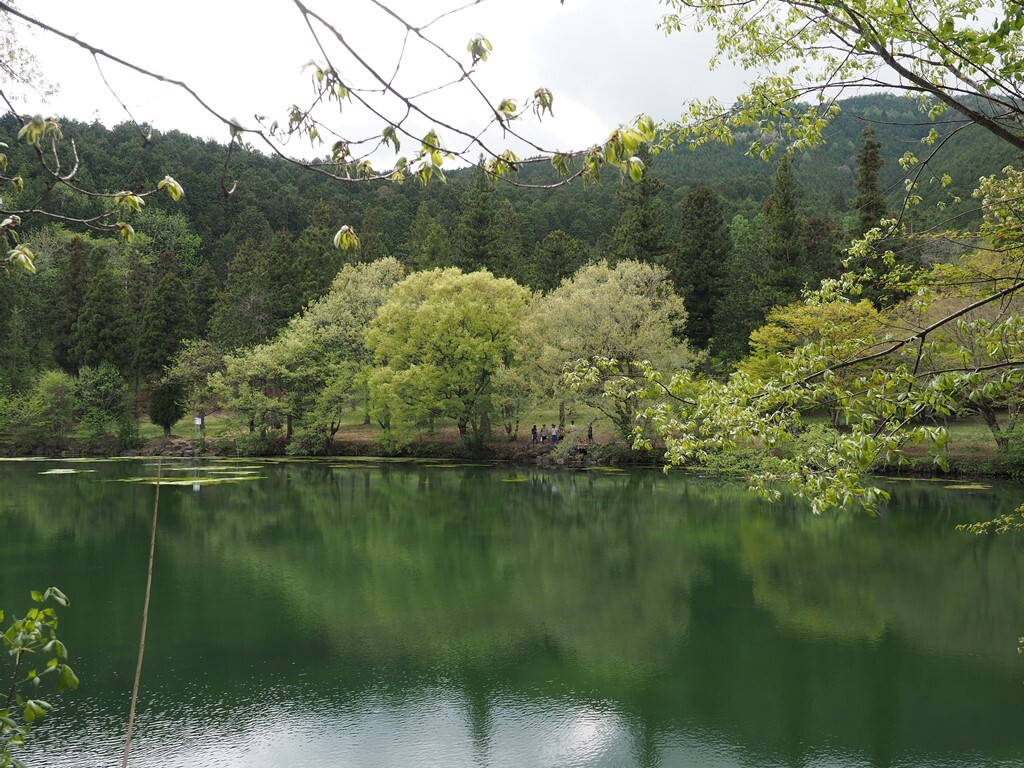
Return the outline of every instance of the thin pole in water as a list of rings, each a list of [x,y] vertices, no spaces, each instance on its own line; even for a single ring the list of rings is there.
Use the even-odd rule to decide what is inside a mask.
[[[136,670],[133,687],[129,715],[125,745],[121,768],[127,768],[131,745],[133,727],[143,662],[150,600],[157,528],[162,459],[158,459],[156,489],[152,523],[152,527],[144,605],[143,609],[141,633]]]

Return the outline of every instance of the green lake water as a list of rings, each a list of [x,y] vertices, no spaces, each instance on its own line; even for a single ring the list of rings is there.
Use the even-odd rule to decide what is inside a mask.
[[[1015,649],[1024,629],[1024,537],[982,538],[955,532],[955,524],[1009,512],[1024,500],[1024,486],[953,490],[933,482],[894,482],[892,503],[877,519],[855,513],[815,517],[796,501],[765,505],[736,484],[652,471],[551,473],[523,469],[371,462],[235,463],[164,462],[161,473],[185,484],[162,487],[150,623],[131,766],[142,768],[361,767],[523,768],[669,766],[1024,766],[1024,659]],[[0,462],[0,608],[24,613],[29,590],[58,584],[74,602],[62,616],[62,634],[82,683],[33,734],[28,765],[91,768],[119,765],[139,635],[154,486],[116,481],[155,474],[151,462]],[[250,473],[246,482],[201,485],[233,471]]]

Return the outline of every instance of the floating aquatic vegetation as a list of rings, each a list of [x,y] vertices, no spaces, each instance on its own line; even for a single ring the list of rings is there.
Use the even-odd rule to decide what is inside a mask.
[[[494,463],[464,463],[456,462],[446,459],[403,458],[381,457],[344,457],[346,458],[332,460],[326,465],[333,469],[345,469],[372,468],[393,465],[415,466],[433,469],[475,468],[494,468]]]
[[[97,471],[93,469],[56,468],[40,472],[37,474],[44,475],[65,475],[69,474],[92,473]]]
[[[992,488],[992,485],[976,484],[957,484],[953,485],[945,485],[944,488],[950,490],[987,490]]]
[[[164,471],[171,472],[206,473],[215,474],[248,474],[257,473],[263,471],[264,467],[256,466],[230,467],[204,466],[188,465],[190,466],[172,467],[163,467]]]
[[[493,468],[494,464],[482,463],[444,463],[442,464],[433,464],[429,465],[430,468],[445,469],[468,468]]]
[[[170,479],[162,477],[158,478],[154,476],[129,478],[123,478],[116,481],[126,483],[171,486],[189,486],[187,487],[236,483],[246,481],[267,479],[266,477],[254,474],[250,475],[235,475],[227,477],[200,476]]]

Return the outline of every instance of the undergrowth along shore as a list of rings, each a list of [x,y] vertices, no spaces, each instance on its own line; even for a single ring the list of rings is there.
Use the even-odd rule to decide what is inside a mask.
[[[100,444],[87,444],[71,435],[58,443],[25,451],[0,442],[0,456],[33,456],[57,458],[146,455],[189,457],[338,457],[349,456],[417,459],[490,461],[544,467],[632,466],[663,467],[665,454],[659,450],[637,451],[602,425],[598,425],[591,440],[583,428],[568,434],[555,445],[548,441],[533,441],[529,432],[520,431],[515,440],[495,429],[490,440],[479,444],[461,439],[454,428],[408,434],[399,439],[366,425],[346,425],[330,443],[319,443],[310,450],[299,440],[288,442],[280,431],[248,433],[227,429],[226,422],[213,421],[204,436],[186,434],[190,427],[185,420],[175,425],[177,434],[165,438],[154,425],[138,422],[131,440],[119,444],[114,435]],[[1008,449],[998,452],[987,427],[963,420],[949,425],[950,437],[945,470],[940,469],[933,457],[912,448],[903,454],[902,462],[872,467],[874,474],[911,477],[990,478],[1024,480],[1024,440],[1010,440]],[[684,467],[685,471],[728,477],[743,477],[757,471],[770,471],[779,454],[757,447],[749,447],[714,456],[703,464]],[[807,439],[822,439],[823,426],[808,430]]]
[[[440,436],[419,438],[399,444],[370,439],[334,440],[329,450],[312,456],[325,458],[345,456],[492,461],[546,467],[629,466],[664,467],[664,452],[660,450],[635,450],[622,441],[593,441],[566,439],[554,445],[523,440],[498,439],[482,444],[474,444]],[[880,464],[872,469],[873,474],[885,476],[915,477],[982,478],[1024,480],[1024,451],[997,452],[969,446],[946,453],[947,469],[940,469],[931,456],[908,452],[900,464]],[[265,440],[256,445],[251,442],[242,445],[249,451],[240,451],[237,440],[232,438],[194,439],[174,437],[148,440],[142,447],[126,453],[137,455],[236,457],[250,456],[303,457],[288,450],[283,440]],[[772,455],[754,451],[738,451],[708,463],[675,468],[672,471],[692,471],[700,474],[739,477],[770,467]]]

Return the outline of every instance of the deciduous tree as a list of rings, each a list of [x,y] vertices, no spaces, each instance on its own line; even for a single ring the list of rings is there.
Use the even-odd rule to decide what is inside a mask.
[[[508,278],[497,278],[485,271],[465,273],[455,267],[414,273],[395,286],[366,333],[367,346],[373,351],[376,367],[370,377],[370,394],[374,409],[387,408],[391,425],[427,423],[442,418],[454,421],[462,437],[478,442],[487,440],[486,427],[492,410],[495,379],[499,372],[513,365],[520,325],[529,301],[529,292]]]
[[[527,345],[539,370],[534,383],[544,392],[559,385],[564,370],[599,359],[614,361],[577,388],[577,394],[589,405],[606,414],[623,437],[632,434],[638,409],[635,397],[616,398],[604,396],[609,387],[629,391],[635,382],[642,380],[645,360],[660,370],[671,370],[691,362],[691,355],[682,339],[687,315],[665,268],[629,260],[611,266],[605,261],[584,267],[537,303],[527,319]]]

